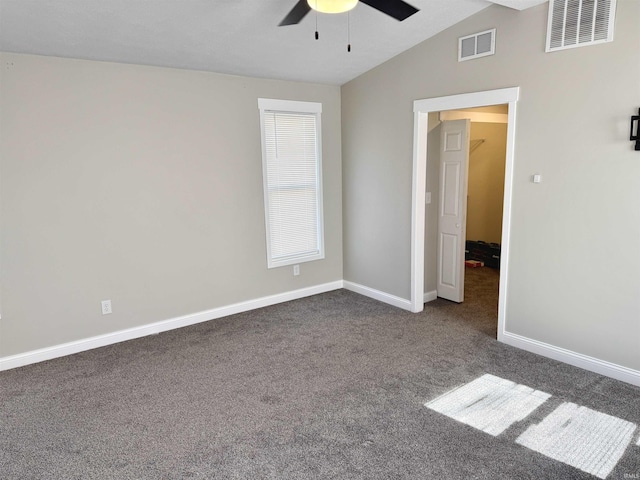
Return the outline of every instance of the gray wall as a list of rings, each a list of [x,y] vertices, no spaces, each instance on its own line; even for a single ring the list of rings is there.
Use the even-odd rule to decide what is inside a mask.
[[[340,87],[254,79],[188,71],[21,55],[1,54],[0,103],[0,181],[1,281],[0,357],[11,355],[292,290],[342,279],[341,156]],[[323,102],[323,157],[326,260],[301,264],[301,275],[293,278],[291,266],[267,270],[266,263],[258,97]],[[114,314],[102,316],[99,301],[111,298]]]
[[[637,370],[640,366],[640,157],[628,140],[629,118],[640,105],[640,31],[636,26],[640,15],[639,0],[619,0],[614,42],[545,54],[547,4],[520,12],[494,5],[342,86],[343,157],[344,277],[350,281],[408,299],[410,295],[410,239],[413,126],[412,102],[418,99],[517,86],[522,89],[517,114],[511,244],[505,329],[509,332]],[[497,27],[496,55],[458,64],[456,56],[457,37]],[[530,178],[535,172],[544,176],[542,184],[532,184]]]
[[[438,225],[439,185],[441,134],[441,123],[438,123],[429,131],[427,145],[427,167],[426,192],[431,192],[431,203],[425,206],[425,231],[424,270],[424,293],[431,293],[436,291],[437,285],[437,248],[433,248],[433,244],[437,246],[438,236]]]
[[[507,124],[493,123],[472,122],[470,133],[471,141],[483,139],[483,143],[478,145],[476,149],[469,154],[468,191],[466,233],[467,240],[481,240],[486,242],[501,243],[502,223],[507,131]]]

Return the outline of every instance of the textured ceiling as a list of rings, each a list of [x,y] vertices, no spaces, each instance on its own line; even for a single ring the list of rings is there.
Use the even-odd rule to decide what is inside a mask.
[[[400,23],[362,3],[348,15],[317,15],[320,40],[314,40],[316,15],[312,12],[298,25],[283,27],[276,26],[297,0],[0,0],[0,51],[34,54],[200,70],[240,75],[340,85],[471,15],[497,2],[516,8],[546,0],[407,0],[421,11]],[[349,18],[352,52],[347,52]]]

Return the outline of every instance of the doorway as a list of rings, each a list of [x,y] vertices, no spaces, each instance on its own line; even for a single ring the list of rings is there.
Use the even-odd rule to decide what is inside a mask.
[[[425,198],[426,200],[428,132],[429,117],[445,110],[461,110],[479,107],[504,104],[508,104],[507,123],[507,142],[505,166],[502,218],[500,276],[500,283],[498,305],[498,340],[502,340],[505,331],[506,315],[506,294],[508,287],[508,275],[511,197],[513,178],[516,108],[519,92],[519,87],[510,88],[414,101],[414,147],[412,201],[411,280],[411,308],[413,312],[423,311],[425,298],[424,287],[425,255]],[[433,264],[426,267],[433,268]]]
[[[436,265],[436,269],[425,267],[425,297],[433,297],[434,284],[437,297],[460,303],[471,299],[484,309],[489,308],[485,315],[497,319],[497,310],[488,297],[479,302],[478,291],[493,298],[497,306],[503,205],[508,104],[458,110],[443,111],[429,120],[426,191],[432,202],[426,201],[425,266]],[[461,141],[450,142],[455,132]],[[438,228],[430,228],[437,224]]]

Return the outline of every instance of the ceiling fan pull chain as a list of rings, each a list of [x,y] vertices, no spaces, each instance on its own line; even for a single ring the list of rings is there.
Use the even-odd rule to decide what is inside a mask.
[[[350,35],[350,12],[347,12],[348,28],[348,39],[347,52],[351,52]]]
[[[318,17],[317,4],[317,0],[316,1],[315,20],[316,27],[315,34],[315,39],[317,40],[319,39],[318,26]]]

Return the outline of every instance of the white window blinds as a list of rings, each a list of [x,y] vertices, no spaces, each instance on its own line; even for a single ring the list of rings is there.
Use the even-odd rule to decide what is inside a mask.
[[[264,188],[268,267],[271,268],[324,258],[321,183],[321,149],[320,122],[321,104],[315,103],[260,99],[259,104],[261,116]]]

